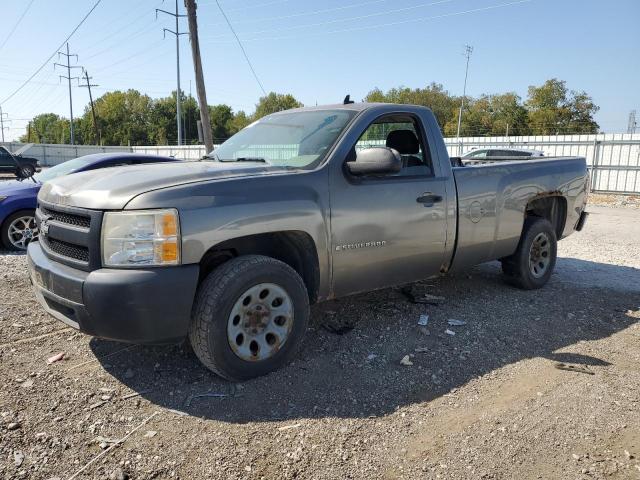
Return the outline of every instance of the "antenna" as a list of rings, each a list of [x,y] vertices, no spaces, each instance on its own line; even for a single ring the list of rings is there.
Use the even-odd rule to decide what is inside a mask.
[[[350,94],[347,94],[343,101],[343,103],[344,105],[356,103],[354,101],[350,99]]]

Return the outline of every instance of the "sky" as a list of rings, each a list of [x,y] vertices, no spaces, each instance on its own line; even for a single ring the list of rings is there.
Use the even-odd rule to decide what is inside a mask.
[[[513,91],[525,99],[529,85],[539,85],[551,77],[566,80],[569,90],[586,91],[601,108],[595,117],[604,132],[626,132],[629,112],[636,108],[640,119],[640,0],[218,0],[242,43],[260,81],[256,80],[215,0],[198,0],[198,17],[203,68],[209,104],[225,103],[251,114],[263,90],[292,94],[306,105],[340,103],[346,94],[359,101],[373,88],[423,87],[434,81],[453,94],[462,95],[465,69],[464,45],[472,45],[467,94],[472,96]],[[7,120],[6,140],[21,136],[30,117],[49,111],[69,117],[68,84],[57,76],[67,73],[52,63],[65,63],[65,56],[47,61],[92,7],[96,0],[0,0],[0,104]],[[175,11],[174,0],[102,0],[69,41],[73,65],[84,65],[92,78],[94,98],[108,91],[134,88],[155,98],[169,95],[176,87],[176,41],[172,34],[163,39],[163,28],[175,29],[175,18],[160,13],[156,19],[155,8]],[[195,94],[195,83],[188,36],[180,36],[181,90]],[[72,83],[74,116],[80,116],[89,103],[88,91]],[[13,93],[43,65],[43,69],[17,93]],[[182,18],[178,29],[187,31],[187,19]],[[178,1],[180,13],[184,13],[183,0]]]

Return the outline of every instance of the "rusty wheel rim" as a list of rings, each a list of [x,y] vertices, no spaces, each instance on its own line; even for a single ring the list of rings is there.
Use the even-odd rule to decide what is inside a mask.
[[[293,304],[289,295],[282,287],[271,283],[261,283],[246,290],[235,302],[228,319],[227,332],[229,344],[233,352],[241,359],[253,362],[265,360],[274,356],[286,342],[291,332],[294,317]]]
[[[539,233],[534,239],[531,246],[529,260],[531,274],[536,278],[540,278],[547,272],[551,259],[551,243],[546,233]]]

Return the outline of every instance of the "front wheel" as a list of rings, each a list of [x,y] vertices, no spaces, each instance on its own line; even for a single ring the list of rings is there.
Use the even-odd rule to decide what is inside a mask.
[[[269,257],[254,255],[247,255],[230,260],[209,274],[199,288],[196,297],[189,333],[189,339],[196,355],[204,365],[219,375],[231,381],[242,381],[269,373],[289,362],[295,354],[307,329],[309,314],[308,294],[302,278],[287,264]]]
[[[24,179],[32,177],[35,173],[35,168],[34,166],[29,164],[24,164],[26,165],[22,165],[17,169],[16,173],[16,177]]]
[[[529,290],[541,288],[547,283],[553,272],[555,266],[557,254],[557,240],[555,230],[548,220],[538,217],[528,217],[525,222],[522,235],[516,251],[513,255],[502,259],[502,269],[508,282],[520,288]]]

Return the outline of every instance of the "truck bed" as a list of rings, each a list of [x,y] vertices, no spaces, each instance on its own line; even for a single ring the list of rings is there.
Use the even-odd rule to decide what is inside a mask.
[[[532,200],[541,196],[557,195],[566,199],[566,220],[559,238],[572,231],[579,218],[579,212],[586,201],[585,182],[589,182],[585,157],[546,157],[514,161],[502,161],[452,168],[457,192],[458,230],[456,250],[451,269],[458,269],[510,255],[515,251],[521,234],[527,205]]]

